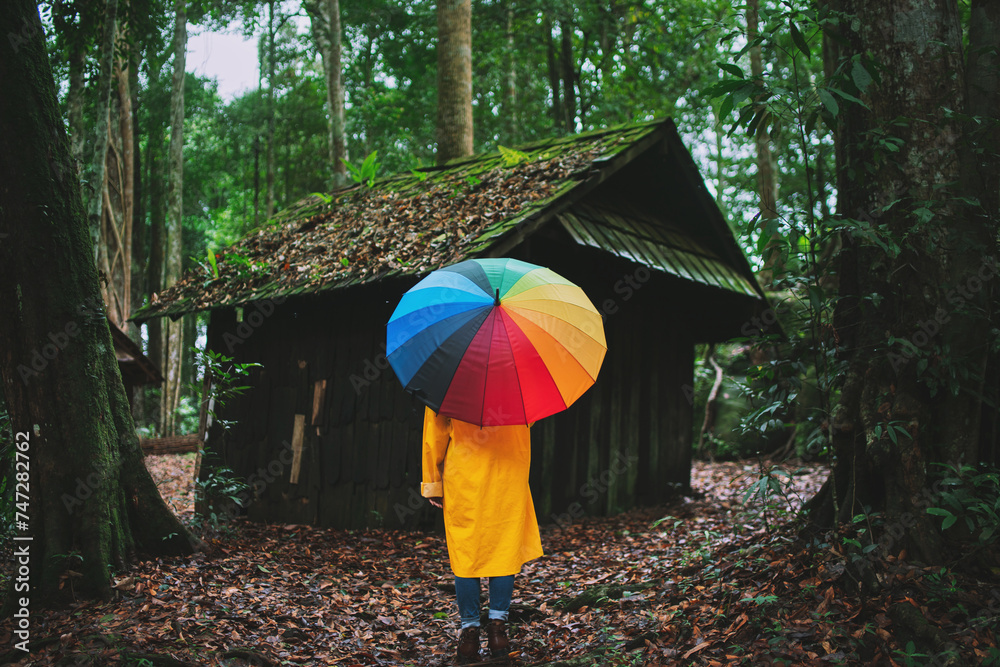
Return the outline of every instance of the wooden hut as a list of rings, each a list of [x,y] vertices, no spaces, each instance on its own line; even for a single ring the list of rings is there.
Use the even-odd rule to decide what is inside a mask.
[[[239,361],[263,364],[250,376],[251,392],[227,402],[218,416],[236,425],[209,430],[208,450],[252,485],[248,513],[252,519],[344,527],[417,525],[432,516],[419,496],[422,407],[403,390],[385,360],[385,325],[401,295],[430,270],[471,257],[508,256],[547,266],[581,286],[604,316],[608,350],[598,382],[572,408],[532,426],[532,489],[539,519],[565,524],[583,515],[611,514],[640,504],[654,504],[689,486],[692,434],[693,349],[696,342],[719,341],[741,334],[766,305],[758,283],[670,119],[559,138],[454,161],[300,201],[217,257],[216,269],[190,274],[137,314],[136,320],[211,310],[207,346]]]

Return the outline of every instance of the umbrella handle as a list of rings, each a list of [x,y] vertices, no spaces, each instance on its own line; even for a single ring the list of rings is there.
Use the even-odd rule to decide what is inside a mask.
[[[495,300],[494,304],[495,306],[499,306],[500,304],[499,289],[498,287],[496,290],[495,296]]]

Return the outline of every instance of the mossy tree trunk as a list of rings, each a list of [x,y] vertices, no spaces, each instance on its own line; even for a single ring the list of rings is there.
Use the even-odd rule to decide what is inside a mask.
[[[929,491],[936,463],[975,462],[978,454],[981,391],[989,338],[991,298],[997,274],[994,262],[996,211],[982,215],[983,188],[968,177],[976,147],[961,114],[967,107],[958,5],[948,0],[866,2],[845,0],[836,48],[851,77],[842,85],[865,84],[866,76],[855,67],[862,66],[874,76],[869,84],[854,90],[868,105],[846,105],[840,112],[837,144],[839,216],[857,221],[854,234],[844,234],[840,270],[840,297],[834,323],[844,347],[847,364],[843,388],[830,425],[836,461],[833,477],[808,507],[819,522],[848,521],[867,507],[886,513],[887,526],[903,527],[891,539],[893,553],[906,549],[911,556],[929,562],[941,561],[945,551],[937,523],[924,510],[941,499]]]
[[[52,599],[60,594],[60,583],[74,571],[83,574],[70,583],[77,594],[102,597],[109,595],[113,569],[123,567],[139,552],[156,555],[189,553],[199,543],[167,508],[145,467],[118,368],[100,292],[87,219],[56,98],[54,80],[45,49],[43,31],[36,6],[29,0],[13,0],[0,15],[0,34],[18,37],[0,40],[0,180],[0,364],[5,398],[19,441],[27,441],[30,476],[27,491],[32,599]]]

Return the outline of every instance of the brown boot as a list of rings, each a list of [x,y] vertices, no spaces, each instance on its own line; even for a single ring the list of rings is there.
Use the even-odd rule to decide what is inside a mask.
[[[509,654],[510,646],[507,634],[505,621],[498,619],[492,619],[487,626],[488,647],[493,658],[498,658],[505,657]]]
[[[468,664],[480,662],[480,626],[470,626],[462,630],[459,639],[457,651],[457,664]]]

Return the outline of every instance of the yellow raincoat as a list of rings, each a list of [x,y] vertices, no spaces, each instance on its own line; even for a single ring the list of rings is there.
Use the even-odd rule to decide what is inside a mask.
[[[537,521],[528,484],[530,461],[530,439],[528,426],[482,427],[441,416],[426,407],[423,434],[422,482],[421,493],[425,498],[443,497],[445,529],[451,567],[456,576],[474,578],[517,574],[525,562],[543,555]]]

